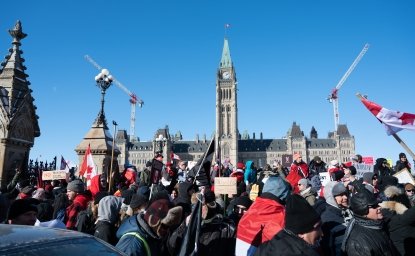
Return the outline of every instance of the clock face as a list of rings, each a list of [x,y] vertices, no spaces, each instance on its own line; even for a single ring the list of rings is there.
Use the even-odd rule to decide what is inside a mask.
[[[225,79],[229,79],[230,77],[230,73],[228,71],[224,71],[222,74],[222,78]]]

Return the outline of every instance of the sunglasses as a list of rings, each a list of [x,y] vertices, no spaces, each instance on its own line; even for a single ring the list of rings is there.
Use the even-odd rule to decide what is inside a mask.
[[[415,190],[406,190],[406,192],[413,192],[414,194]]]

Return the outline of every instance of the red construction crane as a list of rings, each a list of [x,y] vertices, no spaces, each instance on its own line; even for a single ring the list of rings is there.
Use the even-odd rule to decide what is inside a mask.
[[[357,65],[361,59],[367,51],[370,45],[366,43],[364,47],[354,61],[347,71],[343,76],[336,86],[332,91],[328,98],[329,102],[333,103],[334,117],[334,123],[335,127],[334,128],[336,132],[339,124],[338,98],[338,94],[337,96],[339,90],[342,86],[348,77]]]
[[[113,76],[113,83],[116,85],[126,93],[127,93],[130,98],[129,101],[131,104],[130,128],[130,139],[133,140],[135,139],[135,116],[136,104],[138,104],[140,108],[144,105],[144,104],[143,100],[138,97],[137,96],[137,95],[133,93],[129,90]],[[99,70],[101,71],[103,68],[88,55],[85,55],[85,59],[89,62],[95,67]]]

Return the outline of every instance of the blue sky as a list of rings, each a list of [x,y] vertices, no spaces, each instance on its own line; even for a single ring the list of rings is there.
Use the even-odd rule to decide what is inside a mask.
[[[146,102],[142,109],[137,108],[135,133],[143,141],[151,141],[156,130],[169,124],[171,134],[181,131],[185,139],[193,140],[196,135],[211,135],[215,128],[215,80],[223,46],[224,24],[232,24],[227,33],[232,59],[237,72],[238,84],[239,132],[263,133],[264,138],[282,138],[295,120],[308,137],[312,126],[316,128],[320,138],[325,138],[334,125],[333,107],[326,99],[366,43],[370,44],[369,50],[339,91],[340,123],[346,124],[356,140],[356,152],[365,156],[386,157],[396,161],[399,153],[404,151],[393,137],[388,137],[383,128],[354,95],[357,91],[368,95],[370,100],[390,109],[414,113],[415,57],[415,3],[411,1],[311,1],[300,0],[280,1],[76,1],[36,1],[22,0],[18,6],[12,0],[2,3],[3,13],[0,18],[0,57],[4,57],[11,46],[11,38],[7,32],[19,18],[28,37],[22,41],[23,56],[33,91],[41,132],[31,152],[31,157],[49,161],[54,156],[62,156],[75,163],[78,159],[74,150],[89,130],[100,109],[100,92],[93,79],[99,72],[83,58],[88,53],[102,66],[108,68],[116,78]],[[113,85],[106,93],[105,112],[112,133],[112,120],[116,120],[119,129],[129,130],[130,107],[128,95]],[[415,132],[401,131],[398,135],[411,147],[415,149]]]

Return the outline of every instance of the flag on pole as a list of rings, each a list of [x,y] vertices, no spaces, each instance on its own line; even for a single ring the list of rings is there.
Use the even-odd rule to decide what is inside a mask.
[[[212,139],[205,153],[202,158],[199,159],[194,167],[189,171],[188,176],[191,177],[195,178],[195,181],[196,185],[201,186],[206,186],[211,185],[210,182],[210,169],[212,164],[214,152],[215,152],[215,144],[214,139]]]
[[[88,145],[80,170],[79,174],[80,176],[85,178],[87,186],[88,190],[91,185],[91,181],[93,177],[97,175],[97,173],[93,159],[90,148],[90,145]]]
[[[362,97],[361,100],[366,107],[380,122],[384,124],[386,131],[388,135],[392,135],[404,129],[412,130],[415,131],[415,114],[408,113],[392,110],[387,109],[381,106]]]
[[[198,200],[191,214],[189,223],[187,227],[186,232],[181,245],[180,250],[178,256],[193,256],[198,254],[198,243],[199,239],[202,219],[201,214],[202,216],[202,202],[203,198],[202,194],[198,194],[197,197]]]
[[[61,154],[61,161],[60,170],[66,170],[64,171],[69,172],[69,168],[68,164],[65,160]]]

